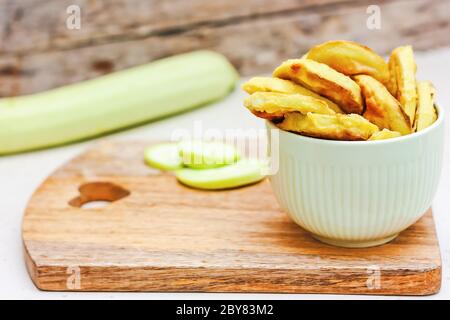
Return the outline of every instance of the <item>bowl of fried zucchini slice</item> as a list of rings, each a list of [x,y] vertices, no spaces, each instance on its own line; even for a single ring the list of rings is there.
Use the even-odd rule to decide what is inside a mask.
[[[314,47],[300,59],[290,59],[280,64],[274,71],[272,77],[253,77],[241,86],[249,94],[244,101],[244,106],[255,116],[265,119],[269,131],[275,131],[278,135],[269,134],[271,149],[277,148],[280,168],[269,178],[279,203],[293,220],[319,240],[328,244],[345,247],[368,247],[380,245],[395,239],[397,235],[418,220],[430,206],[439,181],[444,143],[443,110],[435,104],[436,90],[430,81],[416,81],[416,66],[412,46],[404,46],[394,49],[387,61],[371,49],[355,42],[339,40],[324,43]]]

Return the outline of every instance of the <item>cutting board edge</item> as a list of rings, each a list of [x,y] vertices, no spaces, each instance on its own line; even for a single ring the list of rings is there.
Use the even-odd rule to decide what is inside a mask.
[[[111,271],[112,267],[100,266],[79,266],[83,275],[81,288],[68,288],[67,281],[71,274],[66,271],[72,266],[54,265],[40,265],[33,260],[24,242],[23,246],[27,270],[34,284],[41,291],[87,292],[191,292],[228,293],[295,294],[334,294],[389,295],[424,296],[436,294],[440,291],[442,273],[441,260],[436,263],[423,263],[415,270],[409,270],[410,273],[406,275],[395,270],[393,274],[383,276],[383,282],[393,282],[392,286],[388,285],[379,290],[369,288],[356,281],[353,287],[350,283],[348,287],[331,286],[327,287],[327,283],[330,278],[326,271],[323,275],[322,282],[317,280],[317,272],[320,268],[312,268],[301,270],[283,269],[245,269],[245,273],[254,273],[255,281],[266,275],[273,282],[269,284],[252,284],[248,286],[237,281],[233,284],[227,283],[222,287],[208,284],[212,281],[222,281],[221,276],[227,279],[230,274],[243,273],[243,269],[227,268],[216,268],[217,276],[210,277],[211,269],[207,270],[200,268],[190,268],[126,267],[114,267],[118,275],[113,272],[109,272],[110,278],[105,287],[104,269]],[[286,288],[276,288],[279,279],[292,277],[291,271],[300,272],[304,276],[308,270],[317,281],[315,286],[292,285]],[[165,277],[160,276],[165,273],[174,277],[175,281],[180,278],[196,278],[195,282],[205,281],[205,285],[195,285],[192,281],[192,286],[178,285],[168,285]],[[110,284],[123,283],[123,278],[127,278],[128,286],[106,287]],[[351,273],[352,281],[357,280],[358,274],[354,270],[346,270]],[[404,288],[398,285],[397,280],[409,285]],[[340,279],[333,279],[338,282],[348,280],[348,278],[344,277]],[[337,268],[330,268],[329,272],[335,274]],[[359,274],[364,280],[367,274],[362,272]],[[280,273],[276,277],[272,273]],[[250,275],[245,279],[251,279]]]

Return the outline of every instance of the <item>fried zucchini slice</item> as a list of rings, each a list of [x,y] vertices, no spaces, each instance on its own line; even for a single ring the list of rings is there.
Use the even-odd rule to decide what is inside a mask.
[[[304,90],[308,90],[306,88],[302,87],[295,83],[291,81],[277,78],[269,77],[254,77],[242,84],[242,89],[249,94],[252,94],[256,92],[266,92],[289,93],[289,94],[298,93],[303,94]]]
[[[435,122],[437,118],[437,114],[434,105],[435,88],[430,82],[426,81],[421,81],[417,83],[417,87],[418,101],[415,121],[414,126],[414,130],[417,131],[423,130]]]
[[[304,114],[308,112],[313,112],[321,114],[334,114],[335,112],[327,106],[325,102],[311,97],[298,94],[288,94],[268,92],[255,92],[244,100],[244,105],[258,117],[258,113],[265,113],[262,117],[267,119],[267,115],[273,118],[282,118],[287,112],[300,112]]]
[[[387,129],[400,132],[403,135],[411,133],[412,131],[409,118],[402,109],[398,101],[393,97],[382,83],[370,76],[364,75],[353,76],[355,80],[361,88],[364,99],[365,99],[366,109],[363,116],[370,121],[375,124],[381,129]]]
[[[333,110],[337,113],[343,113],[343,112],[338,105],[331,101],[302,86],[291,81],[277,78],[269,77],[253,77],[242,85],[243,90],[250,94],[257,92],[269,92],[286,93],[291,94],[296,93],[315,98],[323,101]]]
[[[272,121],[277,122],[283,119],[284,115],[280,115],[272,114],[265,112],[250,110],[253,114],[254,115],[260,118],[261,118]]]
[[[389,80],[389,72],[388,65],[384,59],[374,51],[367,47],[352,41],[337,40],[323,43],[314,47],[307,53],[306,58],[322,63],[326,64],[337,71],[349,76],[363,74],[369,75],[386,85]]]
[[[362,116],[355,114],[341,114],[327,115],[311,113],[307,113],[306,115],[296,112],[285,114],[284,120],[280,123],[276,125],[281,129],[302,134],[303,135],[319,138],[334,140],[368,140],[374,133],[379,131],[378,127],[370,122]]]
[[[283,79],[291,80],[301,85],[305,86],[316,93],[326,97],[337,104],[344,112],[361,114],[363,110],[363,105],[360,88],[351,78],[333,69],[325,64],[308,59],[292,59],[284,62],[274,71],[273,76]]]
[[[383,129],[383,130],[376,132],[373,134],[372,135],[368,140],[384,140],[398,137],[402,136],[400,135],[402,134],[396,131],[392,131],[387,129]]]
[[[395,96],[400,103],[403,109],[410,119],[411,126],[413,125],[416,112],[417,99],[416,82],[415,76],[416,74],[416,64],[414,58],[413,50],[411,46],[402,46],[393,50],[390,57],[390,61],[392,72],[391,78],[394,83],[390,85],[392,92],[394,90]]]
[[[397,97],[398,88],[397,87],[397,81],[396,77],[395,64],[393,59],[389,59],[388,65],[389,71],[389,80],[386,86],[389,92],[395,97]]]

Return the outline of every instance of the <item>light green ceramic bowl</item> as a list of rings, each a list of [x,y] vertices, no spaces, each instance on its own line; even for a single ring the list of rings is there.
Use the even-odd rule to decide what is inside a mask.
[[[311,138],[280,130],[271,123],[267,121],[267,130],[278,130],[279,169],[270,179],[275,194],[280,204],[296,223],[311,233],[317,239],[328,244],[345,247],[367,247],[380,245],[392,240],[401,232],[417,221],[431,205],[440,178],[444,143],[444,110],[437,107],[438,119],[433,125],[422,131],[409,135],[388,140],[370,141],[335,141]],[[271,143],[278,143],[268,134]]]

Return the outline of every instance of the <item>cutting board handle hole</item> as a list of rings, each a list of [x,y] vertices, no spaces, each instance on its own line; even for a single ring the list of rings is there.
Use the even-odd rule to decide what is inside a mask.
[[[106,206],[110,203],[120,200],[130,195],[130,191],[129,191],[122,187],[113,183],[107,182],[92,182],[83,184],[78,188],[79,192],[79,196],[76,197],[69,201],[69,205],[74,207],[86,209],[97,208],[101,208]]]

